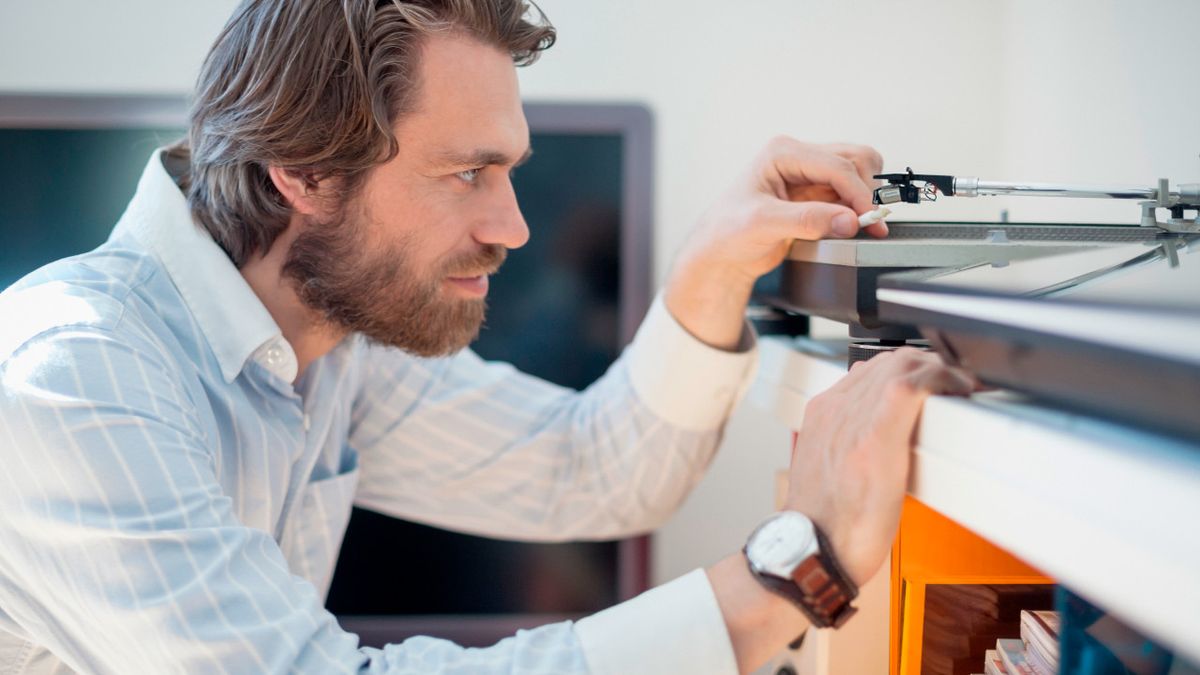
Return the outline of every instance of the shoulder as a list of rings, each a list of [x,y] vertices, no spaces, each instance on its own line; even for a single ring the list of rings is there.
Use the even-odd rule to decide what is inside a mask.
[[[156,259],[147,253],[130,248],[107,245],[82,255],[57,261],[33,272],[0,294],[0,315],[6,318],[0,334],[0,367],[7,364],[35,343],[63,340],[65,336],[102,335],[133,343],[146,340],[145,312],[129,311],[146,303],[147,289],[164,276]]]
[[[0,316],[11,317],[0,329],[0,430],[7,428],[8,438],[30,449],[55,442],[74,444],[90,434],[112,434],[111,425],[128,425],[130,420],[161,422],[191,438],[200,434],[196,409],[197,393],[169,337],[148,309],[154,298],[143,289],[163,276],[154,258],[138,251],[103,247],[94,252],[50,264],[0,294]]]

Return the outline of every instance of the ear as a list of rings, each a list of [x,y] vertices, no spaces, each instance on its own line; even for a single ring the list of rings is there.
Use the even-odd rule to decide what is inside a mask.
[[[320,212],[318,198],[318,183],[311,175],[295,169],[288,169],[270,164],[268,171],[270,178],[277,189],[294,211],[309,216],[316,215]]]

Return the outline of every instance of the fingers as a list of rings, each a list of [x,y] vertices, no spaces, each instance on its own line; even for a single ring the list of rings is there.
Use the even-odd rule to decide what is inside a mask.
[[[762,205],[755,217],[762,225],[775,229],[773,236],[783,239],[800,239],[813,241],[826,238],[847,238],[855,236],[859,230],[858,217],[852,209],[842,205],[823,202],[792,202],[773,200]]]
[[[882,173],[883,159],[879,152],[869,146],[848,144],[829,144],[823,147],[848,160],[853,164],[861,179],[872,191],[882,183],[873,176]],[[884,219],[862,229],[875,238],[885,238],[888,233],[888,227]]]
[[[882,173],[883,159],[879,152],[869,146],[850,144],[835,143],[823,146],[832,152],[850,161],[854,166],[863,182],[872,189],[880,183],[873,176]]]
[[[815,145],[802,143],[786,136],[773,139],[768,149],[770,161],[768,172],[773,174],[768,181],[777,197],[794,201],[836,201],[849,206],[858,214],[873,210],[872,193],[878,182],[872,177],[882,171],[883,157],[870,146],[846,144]],[[866,232],[876,238],[886,237],[889,231],[886,222],[881,221],[865,228]],[[852,236],[837,232],[834,236]]]
[[[779,137],[771,142],[767,152],[769,160],[767,171],[774,174],[767,179],[777,178],[787,185],[825,184],[834,189],[842,203],[851,207],[859,214],[872,209],[872,190],[862,176],[854,161],[822,147],[807,144],[785,137]],[[864,166],[869,166],[870,158],[863,158]],[[786,194],[786,188],[782,193],[777,190],[777,194]]]
[[[894,389],[891,403],[920,404],[929,394],[946,395],[968,395],[979,388],[979,382],[968,371],[946,365],[937,353],[910,348],[903,348],[893,352],[881,354],[860,365],[856,364],[832,389],[844,391],[877,389],[882,390]]]
[[[946,395],[967,395],[975,391],[976,385],[974,378],[964,371],[938,363],[926,364],[912,372],[908,377],[908,384],[915,389],[929,394]]]

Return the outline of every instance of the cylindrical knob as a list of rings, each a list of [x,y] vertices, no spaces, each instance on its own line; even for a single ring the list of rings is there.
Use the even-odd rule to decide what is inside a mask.
[[[978,196],[978,187],[979,179],[976,177],[954,177],[954,196],[970,197],[974,197]]]
[[[1192,183],[1190,184],[1181,184],[1177,185],[1180,202],[1192,205],[1200,205],[1200,183]]]
[[[863,362],[873,359],[883,353],[889,352],[893,352],[905,345],[884,345],[879,342],[851,342],[847,355],[846,362],[846,370],[850,370],[851,366],[859,362]]]

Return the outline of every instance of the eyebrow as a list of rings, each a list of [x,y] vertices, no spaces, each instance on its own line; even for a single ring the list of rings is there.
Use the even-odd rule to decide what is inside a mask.
[[[437,158],[440,163],[449,166],[476,166],[505,165],[511,163],[514,168],[522,165],[533,155],[532,147],[527,147],[524,153],[513,162],[508,154],[500,151],[488,149],[480,149],[464,153],[449,151],[439,154]]]

